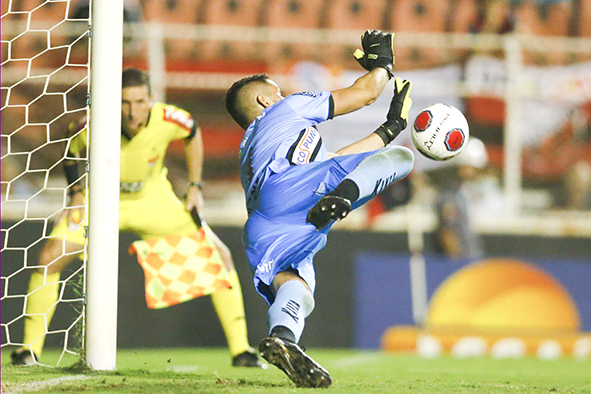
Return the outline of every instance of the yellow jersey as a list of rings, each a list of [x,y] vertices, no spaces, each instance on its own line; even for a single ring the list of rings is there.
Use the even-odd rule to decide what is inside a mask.
[[[164,158],[169,145],[172,141],[192,137],[196,132],[197,124],[188,112],[175,106],[162,103],[155,103],[151,110],[147,124],[132,138],[122,131],[121,136],[121,167],[120,180],[122,193],[136,193],[141,191],[147,182],[154,181],[166,177],[167,170],[164,164]],[[70,142],[69,151],[70,155],[77,155],[87,147],[87,133],[82,132],[72,138]],[[70,136],[80,130],[80,123],[82,123],[82,128],[85,122],[79,122],[70,124]]]

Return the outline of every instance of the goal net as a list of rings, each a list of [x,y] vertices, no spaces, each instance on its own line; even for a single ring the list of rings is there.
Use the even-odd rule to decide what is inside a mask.
[[[65,236],[50,237],[51,230],[57,219],[72,207],[67,194],[74,183],[68,185],[63,174],[63,162],[67,159],[80,160],[79,168],[84,168],[86,158],[69,158],[67,152],[72,135],[68,135],[68,125],[88,114],[89,81],[90,77],[88,1],[64,0],[3,0],[1,12],[2,33],[1,88],[1,146],[2,150],[1,167],[2,204],[1,255],[2,348],[29,348],[45,341],[45,346],[61,350],[40,358],[44,365],[64,365],[67,359],[78,356],[84,337],[83,331],[86,258],[86,246],[69,253],[81,258],[83,264],[74,264],[60,274],[57,301],[49,306],[32,308],[29,280],[33,272],[41,273],[42,282],[33,292],[43,293],[53,283],[48,283],[48,265],[40,265],[39,254],[44,244],[51,238],[63,242],[62,255],[53,260],[55,264],[65,253]],[[41,321],[42,331],[29,333],[26,343],[23,334],[25,323],[32,320]],[[87,185],[87,172],[82,170],[76,184]],[[60,314],[60,319],[50,322],[54,309]],[[88,127],[84,124],[76,133],[88,133]],[[83,217],[88,217],[86,205],[82,207]],[[84,220],[78,226],[87,225]]]

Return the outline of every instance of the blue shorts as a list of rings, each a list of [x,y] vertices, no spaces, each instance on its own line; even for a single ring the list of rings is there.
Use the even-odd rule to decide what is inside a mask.
[[[308,212],[318,201],[323,196],[336,187],[363,160],[377,151],[336,157],[325,161],[287,167],[284,171],[272,174],[263,185],[260,191],[259,207],[251,214],[244,228],[244,240],[256,290],[271,304],[274,300],[274,294],[269,287],[277,273],[284,271],[297,272],[306,282],[313,293],[316,283],[313,262],[314,255],[326,245],[326,239],[331,225],[318,232],[312,224],[306,223]],[[364,198],[353,203],[353,209],[362,205],[371,198]]]

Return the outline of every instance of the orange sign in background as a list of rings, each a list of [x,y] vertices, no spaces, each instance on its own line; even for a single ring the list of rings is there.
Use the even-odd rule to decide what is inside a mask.
[[[426,321],[423,328],[402,326],[392,327],[385,332],[382,339],[382,348],[388,351],[416,351],[429,357],[448,352],[460,356],[467,356],[489,354],[502,357],[536,354],[542,357],[553,358],[562,355],[589,356],[591,352],[591,333],[581,333],[580,328],[580,316],[576,305],[566,289],[554,278],[533,264],[507,259],[495,259],[471,264],[452,275],[438,288],[431,300]]]

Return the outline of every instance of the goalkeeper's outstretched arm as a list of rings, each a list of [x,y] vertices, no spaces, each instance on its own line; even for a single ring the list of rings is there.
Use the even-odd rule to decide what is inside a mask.
[[[338,90],[331,91],[334,103],[334,116],[343,115],[357,110],[365,106],[373,103],[380,96],[388,82],[389,78],[385,69],[381,68],[376,68],[356,80],[350,87]]]
[[[354,55],[361,65],[368,73],[356,80],[354,84],[350,87],[332,92],[334,103],[334,116],[342,115],[352,112],[372,103],[381,95],[388,81],[393,75],[394,54],[393,53],[393,33],[385,33],[375,30],[371,31],[367,30],[361,37],[361,41],[364,51],[357,50]]]
[[[386,119],[384,123],[368,136],[359,141],[340,149],[336,154],[341,155],[351,154],[372,151],[383,147],[387,145],[393,140],[406,128],[408,113],[412,104],[412,100],[410,96],[411,81],[396,78],[394,86],[394,93]]]

